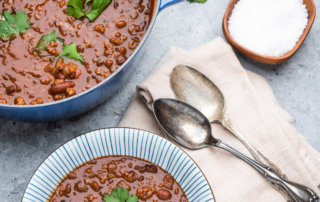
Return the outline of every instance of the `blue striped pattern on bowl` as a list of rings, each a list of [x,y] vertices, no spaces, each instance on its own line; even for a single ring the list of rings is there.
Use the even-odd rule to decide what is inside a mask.
[[[78,166],[88,161],[99,157],[111,155],[123,155],[137,157],[147,160],[156,164],[163,168],[175,178],[185,192],[190,202],[198,202],[215,201],[209,185],[201,171],[189,156],[176,146],[165,139],[161,137],[145,131],[135,129],[123,128],[111,128],[98,130],[85,134],[71,140],[60,147],[47,158],[40,166],[31,179],[22,198],[22,202],[35,202],[46,201],[50,195],[55,189],[61,180],[72,170]]]

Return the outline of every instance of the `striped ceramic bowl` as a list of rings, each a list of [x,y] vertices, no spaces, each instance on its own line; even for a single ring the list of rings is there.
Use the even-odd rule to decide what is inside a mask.
[[[165,139],[161,137],[145,131],[135,129],[123,128],[110,128],[93,131],[77,137],[71,140],[60,147],[47,158],[40,166],[31,179],[22,198],[22,202],[42,202],[47,200],[50,195],[55,189],[61,180],[72,170],[78,166],[86,162],[103,156],[114,155],[121,155],[138,157],[149,161],[160,166],[174,177],[181,186],[190,202],[215,201],[212,191],[206,179],[201,171],[191,158],[179,148]]]

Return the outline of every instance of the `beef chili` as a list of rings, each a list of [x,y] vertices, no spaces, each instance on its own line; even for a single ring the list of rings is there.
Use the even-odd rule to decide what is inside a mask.
[[[0,5],[0,56],[0,104],[14,104],[18,105],[35,104],[40,104],[63,99],[84,91],[92,87],[107,78],[123,64],[139,44],[149,26],[152,17],[154,6],[154,0],[23,0],[1,0]],[[80,9],[74,7],[80,4]]]
[[[106,200],[111,193],[118,192],[114,194],[119,195],[122,189],[130,193],[128,194],[136,198],[136,201],[144,201],[159,202],[163,201],[180,202],[187,202],[188,200],[185,194],[179,185],[171,175],[158,166],[146,161],[134,157],[120,156],[108,156],[89,161],[73,170],[64,178],[47,201],[54,202],[78,202],[82,201],[89,202],[108,202],[114,200]]]

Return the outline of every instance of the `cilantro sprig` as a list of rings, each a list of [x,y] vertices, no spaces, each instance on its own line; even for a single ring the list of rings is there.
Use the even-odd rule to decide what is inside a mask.
[[[76,45],[75,43],[72,43],[68,45],[63,45],[62,51],[59,56],[60,57],[64,56],[70,59],[73,59],[81,62],[82,64],[84,61],[83,56],[79,54],[77,50]]]
[[[25,33],[30,26],[30,22],[28,18],[28,16],[24,11],[20,10],[13,14],[9,11],[5,11],[1,16],[0,21],[0,38],[5,41],[9,40],[12,37],[17,34]]]
[[[124,189],[123,187],[118,187],[117,189],[113,189],[112,193],[110,195],[106,194],[103,199],[103,202],[138,202],[138,197],[135,195],[130,195],[128,189]]]
[[[106,7],[110,4],[111,0],[86,0],[84,4],[82,0],[69,0],[67,4],[67,6],[68,6],[66,10],[68,14],[77,18],[86,17],[91,21],[94,21],[103,11]],[[91,8],[89,12],[85,12],[85,8],[87,5],[87,4],[91,2]]]
[[[46,49],[50,42],[56,42],[57,40],[63,43],[64,39],[57,37],[56,31],[52,31],[51,33],[44,35],[41,37],[36,46],[35,51],[40,57],[48,56]]]
[[[57,40],[61,42],[64,42],[64,39],[57,37],[57,35],[56,31],[53,31],[50,33],[42,36],[38,42],[36,48],[35,47],[35,52],[41,57],[49,56],[49,55],[46,48],[50,43],[51,42],[56,42]],[[58,58],[63,57],[67,57],[67,58],[79,61],[82,63],[84,62],[84,59],[82,55],[80,55],[78,51],[75,43],[71,43],[66,45],[66,44],[63,45],[62,50]]]

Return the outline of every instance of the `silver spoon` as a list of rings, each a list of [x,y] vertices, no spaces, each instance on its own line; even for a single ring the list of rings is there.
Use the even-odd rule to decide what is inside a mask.
[[[230,120],[225,119],[224,115],[225,105],[224,97],[219,88],[210,80],[204,75],[195,69],[191,67],[184,65],[178,65],[172,70],[170,81],[173,91],[178,99],[184,101],[198,109],[201,112],[208,118],[210,122],[220,124],[238,138],[246,147],[257,161],[263,163],[262,157],[258,151],[242,136],[240,132],[235,129],[232,125]],[[267,163],[272,164],[271,161]]]
[[[231,121],[226,119],[224,115],[225,107],[225,102],[223,94],[220,90],[213,82],[200,72],[193,68],[185,65],[178,65],[172,70],[170,81],[173,91],[178,99],[186,102],[193,106],[199,110],[208,118],[211,123],[219,123],[241,141],[243,145],[247,148],[254,158],[256,160],[260,163],[263,163],[271,167],[286,179],[286,176],[281,172],[279,168],[263,155],[253,146],[250,143],[238,130],[236,130]],[[285,192],[277,186],[273,185],[274,188],[283,194]],[[289,196],[284,195],[285,199]]]
[[[314,191],[307,187],[284,179],[271,168],[265,165],[261,164],[239,152],[221,141],[221,140],[214,138],[211,133],[211,126],[209,121],[200,111],[188,104],[178,100],[170,99],[159,99],[154,101],[153,106],[154,114],[158,123],[163,131],[169,136],[184,147],[194,150],[203,148],[209,146],[214,146],[228,151],[244,161],[253,167],[269,181],[274,184],[276,184],[284,188],[290,197],[296,202],[320,202],[319,198]]]

